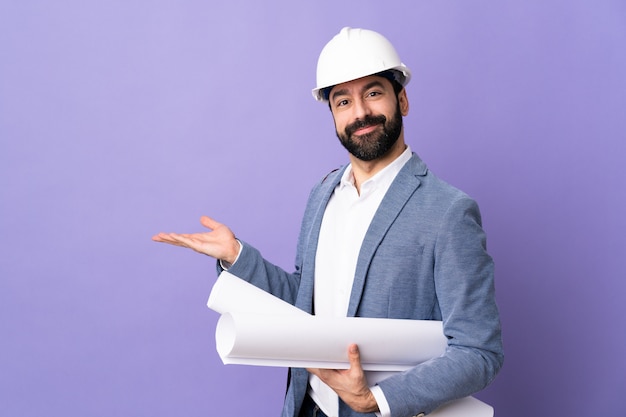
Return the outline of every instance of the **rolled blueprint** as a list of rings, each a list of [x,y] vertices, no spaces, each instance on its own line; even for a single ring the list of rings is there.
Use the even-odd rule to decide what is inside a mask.
[[[309,314],[255,286],[225,271],[223,271],[219,276],[211,291],[207,304],[209,308],[221,314],[234,312],[249,313],[259,313],[309,316]]]
[[[409,320],[362,318],[328,318],[313,316],[225,271],[218,276],[206,305],[221,314],[216,330],[216,348],[224,364],[348,369],[347,346],[352,343],[358,344],[363,367],[370,385],[398,372],[443,354],[447,344],[440,321]],[[493,417],[493,407],[473,397],[466,397],[446,404],[428,415],[434,417]]]
[[[270,366],[341,369],[350,368],[346,348],[353,342],[359,346],[361,362],[365,371],[401,371],[443,354],[447,345],[440,321],[386,319],[351,317],[340,318],[305,315],[289,315],[242,313],[225,313],[219,319],[216,330],[217,350],[224,364],[240,364]]]

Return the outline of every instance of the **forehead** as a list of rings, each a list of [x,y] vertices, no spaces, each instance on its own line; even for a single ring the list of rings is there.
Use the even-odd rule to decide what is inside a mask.
[[[331,99],[336,96],[350,94],[356,94],[373,87],[379,87],[385,89],[393,89],[391,82],[385,77],[375,75],[371,75],[334,86],[330,91],[329,96]]]

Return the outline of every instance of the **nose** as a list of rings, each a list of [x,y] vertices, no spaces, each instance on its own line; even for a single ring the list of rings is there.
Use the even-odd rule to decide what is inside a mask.
[[[353,113],[354,111],[353,118],[356,120],[360,120],[371,114],[371,111],[366,101],[362,99],[355,99],[353,105]]]

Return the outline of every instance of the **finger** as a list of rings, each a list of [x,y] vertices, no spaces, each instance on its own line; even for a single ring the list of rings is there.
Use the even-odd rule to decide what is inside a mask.
[[[190,247],[194,245],[195,241],[189,234],[183,234],[171,233],[169,236],[170,240],[171,238],[172,243],[186,246]]]
[[[326,383],[330,383],[330,378],[332,378],[337,372],[337,370],[318,368],[307,368],[307,371],[313,375],[317,376],[319,379]]]
[[[222,224],[216,221],[210,217],[208,216],[201,216],[200,221],[202,225],[212,230],[213,230],[222,225]]]
[[[154,236],[152,238],[153,241],[167,243],[172,243],[172,239],[170,238],[169,234],[161,232]]]
[[[179,246],[187,246],[183,243],[178,239],[174,237],[176,235],[172,234],[169,234],[161,233],[158,235],[153,237],[153,240],[157,242],[169,244]]]

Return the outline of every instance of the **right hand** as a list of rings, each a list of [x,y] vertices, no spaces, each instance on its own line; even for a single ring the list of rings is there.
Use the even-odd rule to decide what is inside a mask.
[[[212,230],[208,232],[188,234],[170,233],[159,233],[151,238],[154,241],[189,248],[195,251],[232,264],[236,259],[239,253],[240,245],[232,231],[226,226],[218,222],[207,216],[202,216],[200,220],[202,225]]]

